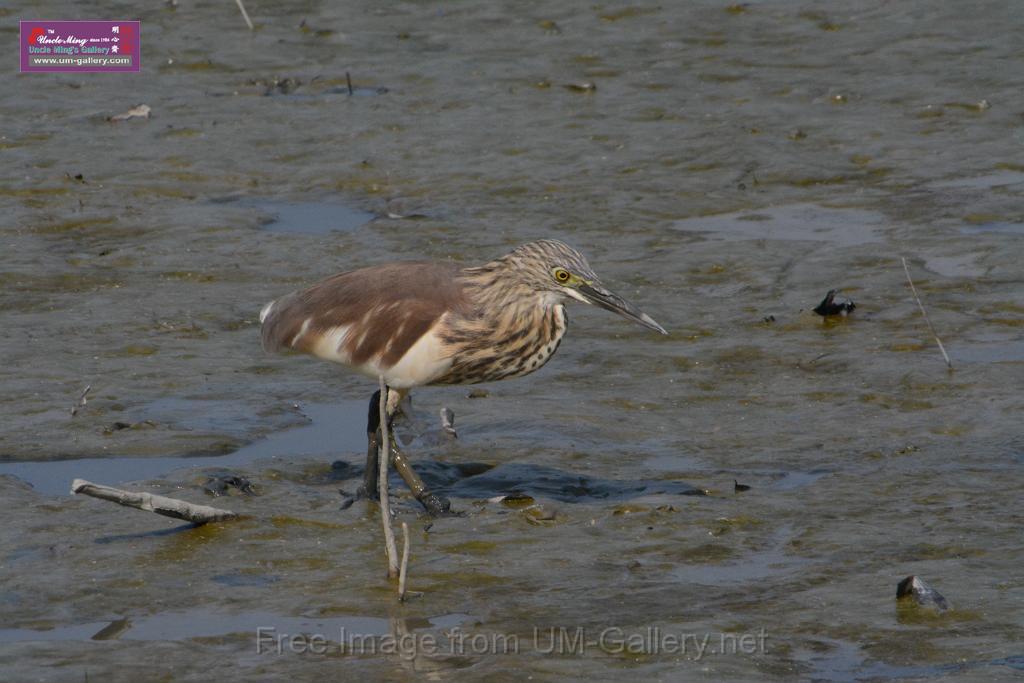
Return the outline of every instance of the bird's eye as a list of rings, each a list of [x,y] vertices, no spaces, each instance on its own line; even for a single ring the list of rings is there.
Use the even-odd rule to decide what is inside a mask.
[[[556,268],[553,273],[556,280],[560,283],[564,283],[568,282],[571,276],[569,272],[564,269],[560,268]]]

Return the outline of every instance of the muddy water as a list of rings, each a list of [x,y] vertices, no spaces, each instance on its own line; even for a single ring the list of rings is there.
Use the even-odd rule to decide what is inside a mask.
[[[248,5],[258,30],[248,34],[233,2],[144,7],[142,75],[4,75],[0,98],[0,358],[0,450],[5,522],[0,533],[0,669],[5,680],[277,678],[281,677],[476,678],[500,676],[762,680],[1011,679],[1024,665],[1022,515],[1024,319],[1021,270],[1024,127],[1019,71],[1022,14],[1011,4],[892,2],[616,5],[482,2],[461,5],[304,2]],[[579,246],[604,278],[672,331],[665,339],[596,310],[571,309],[572,329],[557,356],[537,375],[491,386],[488,398],[471,399],[459,388],[419,390],[403,433],[414,459],[467,516],[428,521],[405,495],[394,506],[412,530],[411,589],[424,594],[401,606],[383,576],[376,509],[363,503],[339,510],[360,476],[366,381],[313,361],[262,354],[255,319],[264,301],[338,270],[392,258],[436,257],[474,264],[527,240],[551,235]],[[235,523],[198,528],[62,493],[76,475],[228,507],[246,515]],[[910,573],[921,575],[954,604],[943,616],[896,612],[895,583]],[[898,256],[904,256],[955,365],[948,372],[910,296]],[[211,499],[201,490],[209,474],[226,471],[249,478],[260,495]],[[0,9],[9,44],[18,18],[67,16],[64,4],[15,2]],[[858,302],[852,317],[827,324],[809,312],[832,287]],[[404,652],[351,648],[342,630],[415,643]],[[276,646],[276,634],[324,635],[325,652]],[[456,411],[459,440],[447,440],[435,420],[442,404]],[[506,492],[532,496],[544,514],[491,500]],[[151,120],[107,121],[142,101],[153,108]],[[108,17],[110,7],[90,0],[74,6],[81,17]],[[585,634],[558,653],[549,633]],[[88,384],[88,403],[69,415]]]

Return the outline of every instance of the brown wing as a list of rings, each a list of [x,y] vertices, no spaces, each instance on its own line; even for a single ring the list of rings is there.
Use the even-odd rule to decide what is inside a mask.
[[[453,264],[430,262],[398,262],[337,274],[305,290],[292,293],[269,304],[261,314],[263,347],[271,351],[293,350],[311,354],[325,333],[339,327],[352,326],[341,343],[344,348],[336,350],[353,365],[360,365],[377,356],[384,367],[390,367],[448,311],[466,311],[468,301],[457,279],[460,269]]]

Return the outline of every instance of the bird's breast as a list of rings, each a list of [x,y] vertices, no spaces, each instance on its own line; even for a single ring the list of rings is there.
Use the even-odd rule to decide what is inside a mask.
[[[516,377],[531,373],[544,365],[556,351],[567,328],[567,322],[563,304],[558,304],[551,307],[549,313],[542,318],[541,322],[542,332],[525,344],[520,352],[513,352],[508,364],[512,371],[506,377]]]

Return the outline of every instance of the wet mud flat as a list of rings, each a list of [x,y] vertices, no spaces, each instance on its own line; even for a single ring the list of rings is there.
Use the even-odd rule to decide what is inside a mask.
[[[0,670],[6,680],[277,678],[434,675],[452,679],[504,676],[734,680],[995,680],[1021,675],[1021,432],[1024,308],[1021,301],[1022,100],[1014,69],[1022,20],[1010,7],[855,2],[838,9],[781,2],[644,6],[522,5],[247,5],[258,29],[249,34],[232,3],[142,7],[144,73],[134,78],[3,74],[0,195],[0,488],[7,522],[0,529]],[[404,434],[413,460],[467,515],[426,520],[395,479],[396,515],[413,529],[410,588],[424,595],[400,606],[384,574],[377,509],[363,502],[339,509],[359,479],[369,382],[308,360],[267,356],[259,349],[256,316],[265,301],[341,269],[396,258],[489,259],[526,240],[555,236],[580,247],[600,274],[671,330],[660,339],[596,311],[570,308],[571,330],[555,358],[537,375],[491,386],[485,399],[458,388],[418,390]],[[244,519],[195,528],[65,493],[73,477],[235,509]],[[896,582],[920,574],[954,604],[939,616],[897,610]],[[898,256],[904,256],[956,369],[948,373],[907,289]],[[858,303],[852,316],[827,322],[810,311],[832,287]],[[409,655],[346,647],[341,630],[384,643],[389,636],[418,644]],[[326,652],[276,650],[276,634],[324,634]],[[61,6],[13,4],[0,33],[15,41],[13,18],[62,15]],[[208,479],[227,474],[250,480],[256,495],[205,493]],[[555,653],[549,633],[586,634],[583,650]],[[451,442],[435,422],[440,405],[455,410],[460,439]],[[107,120],[143,102],[153,109],[150,119]],[[513,492],[534,499],[522,508],[493,500]],[[86,1],[82,15],[105,17],[109,7]],[[753,636],[753,653],[730,645]]]

